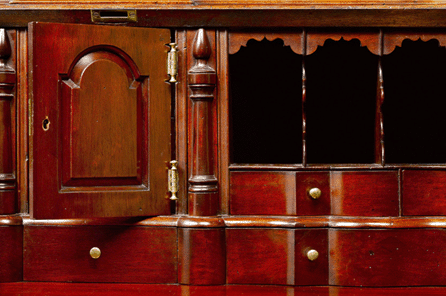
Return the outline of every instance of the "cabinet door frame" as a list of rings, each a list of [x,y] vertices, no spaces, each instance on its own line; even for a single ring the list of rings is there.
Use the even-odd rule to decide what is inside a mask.
[[[138,28],[67,24],[31,23],[29,27],[29,93],[32,110],[31,115],[32,121],[30,129],[30,212],[31,218],[46,219],[148,216],[171,214],[170,203],[167,199],[167,183],[166,162],[171,161],[171,86],[165,82],[166,76],[165,60],[167,48],[165,44],[170,42],[170,30],[164,29]],[[72,163],[64,164],[63,156],[73,154],[72,142],[66,140],[67,130],[71,132],[80,126],[68,125],[62,114],[61,94],[71,88],[61,89],[62,81],[83,57],[92,64],[105,65],[98,69],[118,69],[114,73],[121,71],[133,72],[134,82],[129,81],[129,89],[134,88],[135,81],[140,84],[134,96],[137,100],[136,105],[122,104],[132,116],[133,132],[127,134],[116,132],[123,139],[122,146],[129,142],[135,142],[127,150],[137,154],[137,160],[131,165],[125,162],[129,159],[125,153],[117,154],[125,157],[124,166],[130,166],[131,182],[119,184],[113,176],[119,174],[116,169],[103,169],[97,173],[87,172],[87,180],[82,184],[72,183],[68,186],[62,182],[63,176],[71,175],[61,170],[71,167]],[[95,147],[90,151],[84,147],[79,154],[91,159],[94,153],[103,157],[102,164],[119,160],[111,151],[121,146],[111,139],[113,149],[103,143]],[[103,118],[104,122],[120,123],[116,127],[122,127],[122,119],[116,111],[113,118]],[[101,57],[93,61],[88,54],[103,53],[113,58]],[[102,106],[106,106],[114,96],[97,96],[103,100]],[[107,81],[108,77],[93,76],[95,81]],[[86,77],[88,65],[79,75]],[[66,113],[75,112],[71,103]],[[104,137],[104,132],[95,138],[99,140]],[[96,113],[90,110],[90,121]],[[141,107],[144,111],[135,115]],[[107,126],[103,124],[102,131],[106,130]],[[48,130],[44,130],[44,124],[48,125]],[[103,176],[102,181],[95,184]]]

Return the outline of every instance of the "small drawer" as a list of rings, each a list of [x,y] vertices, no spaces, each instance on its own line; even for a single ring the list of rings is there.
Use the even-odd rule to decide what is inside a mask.
[[[24,281],[59,281],[82,282],[117,282],[140,283],[177,283],[177,233],[175,228],[163,227],[136,227],[114,226],[81,226],[65,227],[43,226],[25,226],[24,233]]]
[[[403,170],[402,175],[402,209],[403,215],[420,215],[424,216],[431,215],[446,215],[446,171],[436,170]]]
[[[231,172],[230,183],[230,212],[234,215],[326,215],[330,214],[330,203],[329,172],[276,172],[271,171],[257,172],[245,171],[243,172]],[[309,193],[312,190],[319,190],[319,195],[315,195],[312,198]]]
[[[397,171],[332,171],[330,174],[331,198],[331,207],[332,215],[351,216],[399,216],[399,202],[398,175]]]
[[[365,230],[343,230],[331,229],[329,233],[330,249],[330,284],[345,286],[437,286],[446,284],[446,247],[446,230],[411,229]]]
[[[315,229],[309,230],[305,229],[226,229],[227,247],[227,284],[261,284],[284,285],[326,285],[328,281],[328,262],[327,229]]]

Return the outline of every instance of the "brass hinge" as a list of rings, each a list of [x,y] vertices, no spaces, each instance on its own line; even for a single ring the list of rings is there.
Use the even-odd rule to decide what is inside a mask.
[[[172,168],[168,170],[168,191],[172,193],[171,194],[170,200],[177,200],[178,198],[176,195],[178,191],[179,187],[179,178],[178,171],[177,167],[178,161],[174,160],[170,162]]]
[[[170,43],[167,45],[171,47],[168,53],[167,62],[167,74],[170,76],[168,82],[171,83],[175,83],[177,82],[176,77],[178,73],[178,55],[177,44],[175,43]]]

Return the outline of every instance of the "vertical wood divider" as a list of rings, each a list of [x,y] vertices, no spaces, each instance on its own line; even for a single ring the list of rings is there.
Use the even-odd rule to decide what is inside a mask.
[[[376,109],[375,122],[375,162],[383,166],[385,164],[384,145],[384,133],[383,122],[382,105],[384,101],[384,84],[382,68],[383,44],[383,33],[380,29],[379,42],[378,66],[377,89]]]
[[[224,221],[217,216],[219,207],[218,172],[218,151],[217,122],[218,114],[214,98],[214,93],[217,83],[217,73],[215,69],[222,70],[216,62],[214,52],[220,38],[212,36],[211,43],[204,29],[198,29],[191,46],[192,57],[188,55],[189,64],[194,64],[189,70],[187,75],[190,92],[188,130],[190,134],[188,146],[189,163],[188,210],[189,216],[182,217],[178,223],[178,229],[179,262],[178,275],[179,283],[185,285],[224,285],[226,280],[226,244]]]
[[[187,188],[188,184],[187,179],[187,145],[188,141],[187,136],[188,123],[187,118],[187,96],[188,92],[187,85],[187,57],[188,53],[187,42],[187,30],[177,30],[175,39],[178,45],[179,62],[178,69],[178,82],[176,86],[175,106],[176,112],[175,116],[176,122],[175,126],[176,130],[176,159],[178,160],[179,188],[178,196],[180,197],[177,203],[177,214],[187,214],[188,212],[187,205],[188,207],[187,196],[188,195]]]
[[[302,45],[303,47],[302,51],[303,55],[302,60],[302,164],[305,168],[307,164],[307,154],[306,147],[307,149],[306,140],[306,105],[306,77],[305,58],[307,54],[307,39],[306,30],[303,30],[302,37]]]
[[[189,214],[193,216],[213,216],[217,214],[218,208],[218,183],[214,169],[214,142],[213,129],[212,102],[214,99],[214,90],[216,86],[217,77],[215,69],[208,65],[208,61],[211,55],[211,45],[204,29],[199,29],[196,34],[192,47],[192,54],[196,64],[188,71],[188,82],[191,92],[190,96],[191,102],[191,124],[192,142],[189,147],[191,151],[191,158],[190,163],[191,174],[189,180]]]
[[[16,190],[17,190],[15,171],[15,153],[16,149],[15,132],[15,98],[16,74],[14,61],[11,62],[14,48],[11,44],[10,38],[7,30],[1,27],[0,32],[0,214],[12,214],[17,212]]]
[[[230,124],[229,117],[229,75],[228,71],[229,67],[228,55],[229,35],[227,30],[223,30],[218,32],[218,46],[217,50],[218,64],[217,74],[219,79],[218,96],[218,119],[219,123],[218,130],[219,138],[218,142],[219,152],[219,165],[220,171],[219,178],[220,208],[220,213],[227,216],[230,212],[229,203],[229,186],[230,178],[229,174],[230,152],[230,136],[229,128]]]

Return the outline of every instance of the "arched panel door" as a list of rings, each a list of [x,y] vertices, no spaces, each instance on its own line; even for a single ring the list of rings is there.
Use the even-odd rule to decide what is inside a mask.
[[[31,217],[39,219],[148,216],[169,214],[170,205],[167,199],[167,183],[166,164],[170,159],[170,86],[164,82],[166,75],[166,45],[170,40],[170,31],[165,29],[155,29],[36,23],[29,26],[30,48],[30,93],[33,109],[32,138],[30,150],[31,191],[30,206]]]

